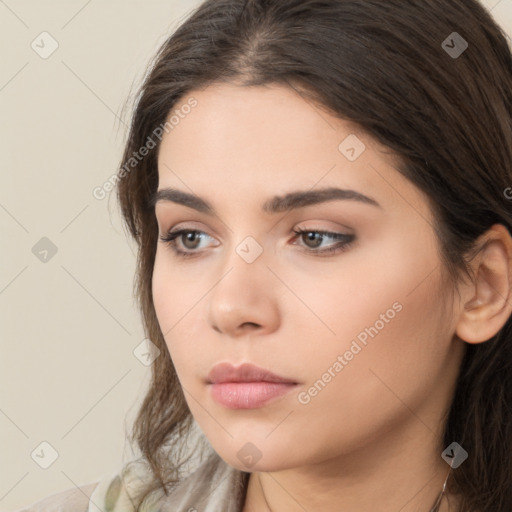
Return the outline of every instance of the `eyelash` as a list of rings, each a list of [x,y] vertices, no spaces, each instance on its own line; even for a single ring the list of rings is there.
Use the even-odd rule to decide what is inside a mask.
[[[328,256],[348,250],[355,239],[355,235],[338,233],[321,230],[310,229],[304,230],[293,230],[296,236],[293,238],[296,239],[305,234],[314,233],[336,240],[341,240],[338,243],[325,249],[319,250],[308,248],[304,249],[304,252],[320,256]],[[173,232],[171,230],[167,235],[159,237],[162,242],[166,243],[177,256],[181,258],[188,258],[197,256],[200,252],[189,252],[178,249],[177,244],[177,239],[181,236],[187,233],[192,233],[207,234],[202,231],[191,229],[180,229]]]

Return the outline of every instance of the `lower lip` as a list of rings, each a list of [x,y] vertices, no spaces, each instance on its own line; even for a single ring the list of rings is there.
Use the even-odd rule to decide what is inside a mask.
[[[273,399],[284,395],[292,390],[297,385],[290,383],[258,382],[229,382],[225,383],[220,383],[210,384],[212,398],[217,402],[227,408],[234,409],[253,409],[261,407],[269,402]]]

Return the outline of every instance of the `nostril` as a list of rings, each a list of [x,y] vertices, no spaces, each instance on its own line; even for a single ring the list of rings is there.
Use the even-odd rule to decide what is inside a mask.
[[[244,327],[247,325],[253,326],[256,327],[260,327],[260,325],[256,323],[252,322],[246,322],[241,326]]]

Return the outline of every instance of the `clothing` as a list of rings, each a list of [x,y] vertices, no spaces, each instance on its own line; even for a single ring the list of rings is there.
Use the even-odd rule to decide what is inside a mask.
[[[71,489],[52,495],[26,508],[21,509],[15,512],[87,512],[89,505],[89,498],[99,483],[95,483]]]
[[[225,463],[216,453],[212,453],[194,472],[179,482],[167,496],[162,494],[155,503],[142,507],[143,512],[242,512],[250,473],[239,471]],[[69,490],[41,501],[19,512],[135,512],[130,496],[135,495],[147,476],[143,470],[135,470],[122,482],[119,475],[112,476],[90,486]]]
[[[143,512],[242,512],[249,474],[235,469],[227,464],[215,453],[211,453],[207,460],[197,468],[194,472],[184,479],[170,492],[169,496],[163,496],[154,503],[143,507]],[[91,497],[91,501],[87,512],[131,512],[135,511],[129,496],[137,493],[138,485],[144,482],[144,473],[131,475],[122,484],[119,477],[100,484]]]

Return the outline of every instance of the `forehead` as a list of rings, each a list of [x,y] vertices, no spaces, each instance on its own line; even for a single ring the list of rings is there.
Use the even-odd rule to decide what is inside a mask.
[[[172,187],[210,198],[212,202],[228,200],[242,203],[274,195],[283,195],[292,190],[334,187],[355,190],[376,198],[383,206],[402,201],[404,193],[414,202],[415,191],[396,169],[399,158],[364,132],[357,125],[328,113],[290,87],[277,84],[247,87],[217,82],[202,90],[194,90],[184,96],[173,108],[168,117],[174,116],[174,126],[163,136],[158,155],[159,188]],[[360,152],[356,159],[349,159],[344,152],[347,141]],[[185,108],[193,100],[195,108]]]
[[[355,124],[335,118],[290,87],[276,84],[260,86],[240,86],[224,83],[215,83],[204,89],[194,91],[184,96],[169,115],[184,108],[191,97],[198,103],[164,138],[177,143],[191,138],[202,141],[202,148],[207,149],[210,155],[215,154],[216,148],[243,144],[247,151],[254,147],[260,150],[284,151],[287,143],[310,140],[308,145],[322,145],[324,149],[331,142],[335,143],[343,133],[352,133],[361,132]]]
[[[383,155],[385,150],[353,124],[330,115],[292,88],[276,84],[270,85],[245,87],[232,84],[216,83],[202,90],[196,90],[186,94],[175,106],[167,117],[174,119],[171,128],[163,137],[159,152],[159,169],[164,175],[166,167],[185,169],[192,165],[197,173],[206,168],[227,171],[226,167],[241,172],[244,168],[257,166],[260,174],[268,170],[275,175],[276,171],[290,169],[297,172],[306,166],[313,173],[325,172],[338,162],[342,156],[338,145],[349,136],[357,136],[364,144],[367,150],[378,151]],[[194,109],[184,108],[192,99],[195,103]]]

